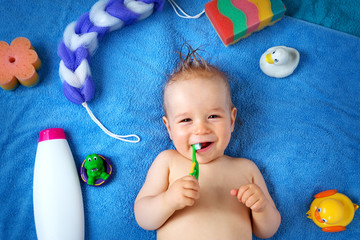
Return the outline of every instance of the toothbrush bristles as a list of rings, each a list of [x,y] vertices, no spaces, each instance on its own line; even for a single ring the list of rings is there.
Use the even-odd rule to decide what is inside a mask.
[[[196,150],[200,150],[201,148],[201,144],[199,143],[195,144],[194,143],[194,147]]]

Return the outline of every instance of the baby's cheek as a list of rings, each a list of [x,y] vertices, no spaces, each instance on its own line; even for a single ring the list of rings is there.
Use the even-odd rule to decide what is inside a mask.
[[[181,139],[178,139],[174,138],[173,141],[173,143],[177,151],[182,155],[187,158],[191,158],[191,152],[188,144],[186,143],[188,142]]]

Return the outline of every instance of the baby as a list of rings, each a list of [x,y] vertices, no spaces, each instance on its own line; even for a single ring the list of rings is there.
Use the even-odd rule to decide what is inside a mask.
[[[135,201],[134,208],[137,223],[143,228],[149,230],[157,230],[157,239],[162,240],[188,239],[225,240],[252,239],[252,234],[260,238],[268,238],[274,235],[280,225],[281,217],[269,193],[262,175],[257,167],[252,161],[242,158],[234,158],[224,155],[234,129],[237,110],[232,103],[229,85],[225,74],[202,59],[195,50],[188,46],[189,53],[184,57],[180,52],[180,64],[168,81],[164,90],[164,98],[163,102],[165,114],[163,121],[176,150],[167,150],[160,153],[150,167],[146,180]],[[201,143],[201,149],[196,151],[196,156],[199,163],[199,180],[189,174],[192,163],[192,145]]]

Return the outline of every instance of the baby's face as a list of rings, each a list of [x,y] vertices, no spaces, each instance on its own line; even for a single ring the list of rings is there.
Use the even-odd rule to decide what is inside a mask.
[[[222,79],[218,77],[207,78],[201,77],[197,77],[189,80],[179,80],[169,85],[165,93],[165,99],[167,114],[163,119],[168,131],[170,137],[179,153],[187,158],[191,159],[192,155],[192,144],[201,143],[202,149],[197,151],[197,159],[199,163],[208,163],[222,156],[230,140],[231,134],[234,128],[234,124],[236,115],[236,108],[231,108],[226,86]]]

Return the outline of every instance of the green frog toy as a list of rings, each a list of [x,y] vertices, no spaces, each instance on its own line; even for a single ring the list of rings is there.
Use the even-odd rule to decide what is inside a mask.
[[[105,182],[109,177],[110,175],[106,172],[103,161],[102,157],[96,154],[92,154],[87,156],[85,160],[84,167],[86,169],[87,177],[88,177],[87,184],[92,185],[94,185],[96,180],[100,179],[100,178],[104,180]]]

